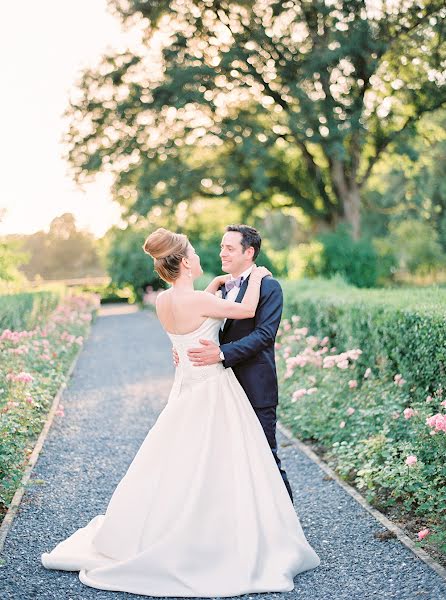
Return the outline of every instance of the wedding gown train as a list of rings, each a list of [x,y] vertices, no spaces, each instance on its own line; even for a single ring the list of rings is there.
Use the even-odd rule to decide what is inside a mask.
[[[44,568],[79,571],[79,578],[85,584],[94,588],[163,597],[225,597],[257,592],[280,592],[293,590],[294,575],[319,566],[319,558],[306,539],[260,424],[244,392],[231,369],[218,364],[205,367],[193,367],[185,352],[204,338],[217,342],[221,319],[207,318],[196,331],[183,335],[168,334],[181,357],[168,402],[142,444],[130,466],[111,497],[105,515],[99,515],[41,557]]]

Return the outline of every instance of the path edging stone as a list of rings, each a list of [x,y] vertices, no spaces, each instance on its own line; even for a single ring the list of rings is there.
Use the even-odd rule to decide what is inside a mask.
[[[446,568],[441,565],[436,561],[424,550],[416,546],[407,534],[399,527],[378,510],[370,505],[364,497],[355,489],[343,480],[308,446],[294,436],[290,430],[278,421],[277,428],[287,439],[312,461],[316,464],[352,497],[382,525],[395,535],[398,540],[409,549],[421,560],[437,573],[441,577],[446,581]]]

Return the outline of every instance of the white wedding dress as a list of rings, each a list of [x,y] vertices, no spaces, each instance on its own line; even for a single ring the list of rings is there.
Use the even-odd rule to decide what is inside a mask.
[[[319,558],[306,539],[260,424],[247,397],[231,369],[218,364],[205,367],[193,367],[186,354],[187,349],[199,346],[198,340],[204,338],[217,342],[221,319],[207,318],[197,330],[185,335],[168,334],[181,357],[168,401],[112,496],[105,515],[99,515],[40,558],[45,568],[79,571],[79,578],[84,584],[95,588],[162,597],[225,597],[258,592],[281,592],[293,590],[293,576],[320,565]]]

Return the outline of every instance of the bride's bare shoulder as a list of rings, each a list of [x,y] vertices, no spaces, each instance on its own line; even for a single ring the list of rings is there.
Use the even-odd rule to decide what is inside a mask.
[[[211,296],[213,295],[209,293],[209,292],[197,290],[195,290],[192,297],[190,298],[196,301],[205,301]]]
[[[158,307],[162,306],[165,302],[168,296],[169,292],[169,290],[164,290],[157,294],[155,303],[156,305],[156,307]]]
[[[159,293],[156,299],[156,307],[161,308],[166,305],[170,305],[173,300],[175,306],[179,305],[182,307],[194,304],[194,302],[204,294],[207,295],[205,292],[190,290],[192,291],[171,292],[173,290],[169,289],[163,291]]]

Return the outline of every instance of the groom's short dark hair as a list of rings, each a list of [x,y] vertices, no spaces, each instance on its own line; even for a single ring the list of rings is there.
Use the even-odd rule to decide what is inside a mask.
[[[240,233],[242,237],[241,242],[244,252],[248,247],[253,247],[254,249],[253,261],[255,261],[260,252],[261,244],[261,237],[259,233],[255,228],[242,224],[237,224],[233,225],[228,225],[226,228],[226,233],[231,231]]]

